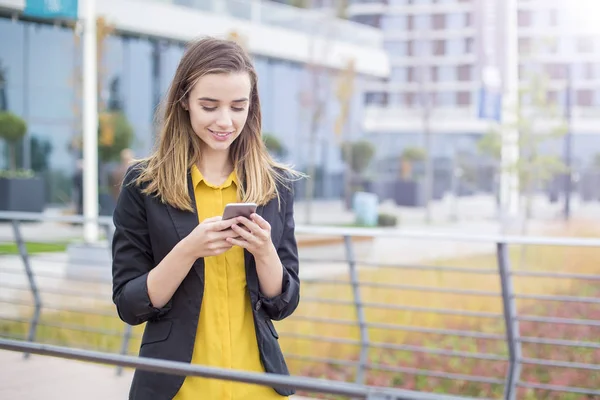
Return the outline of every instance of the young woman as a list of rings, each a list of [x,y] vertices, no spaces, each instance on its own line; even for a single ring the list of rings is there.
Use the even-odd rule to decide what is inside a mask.
[[[120,318],[131,326],[146,322],[139,356],[249,371],[289,374],[272,320],[280,320],[292,314],[299,302],[298,256],[294,229],[292,181],[300,175],[272,160],[261,138],[261,114],[255,70],[247,54],[235,42],[208,38],[191,44],[181,60],[168,93],[162,130],[156,151],[148,158],[132,166],[126,174],[114,214],[115,232],[113,244],[113,296]],[[194,377],[135,371],[129,399],[280,399],[292,394],[293,390]],[[252,202],[259,205],[257,212],[246,218],[220,219],[225,205],[234,202]]]

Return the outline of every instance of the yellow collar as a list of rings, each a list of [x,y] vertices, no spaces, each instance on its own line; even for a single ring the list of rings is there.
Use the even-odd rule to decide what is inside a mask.
[[[235,169],[222,184],[217,186],[205,180],[204,176],[202,174],[199,170],[196,165],[193,165],[191,169],[191,174],[193,186],[195,189],[202,181],[209,187],[217,189],[223,189],[229,187],[232,183],[238,186],[238,181]]]

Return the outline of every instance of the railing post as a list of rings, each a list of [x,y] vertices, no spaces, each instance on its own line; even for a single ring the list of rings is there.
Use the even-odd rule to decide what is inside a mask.
[[[129,345],[129,341],[131,337],[132,329],[132,328],[129,324],[125,324],[125,328],[123,333],[122,346],[121,344],[120,354],[123,355],[127,355]],[[116,372],[117,377],[122,375],[122,367],[118,365]]]
[[[361,345],[360,350],[359,365],[357,369],[356,379],[356,383],[363,384],[365,380],[365,373],[368,355],[369,342],[368,333],[360,291],[360,287],[353,248],[351,236],[345,235],[344,240],[346,255],[349,267],[349,272],[353,295],[353,299],[356,311],[360,332],[360,339]]]
[[[19,221],[13,218],[12,223],[13,231],[18,249],[23,262],[29,285],[34,301],[34,312],[32,316],[30,327],[27,340],[30,342],[34,342],[37,331],[42,305],[40,294],[36,285],[27,250],[23,238],[21,234]],[[24,353],[24,358],[28,358],[30,353]]]
[[[498,266],[501,284],[503,307],[505,323],[506,336],[509,353],[509,366],[504,394],[504,400],[516,400],[516,394],[517,384],[520,378],[521,366],[520,360],[522,355],[521,343],[519,340],[520,335],[519,324],[517,320],[517,309],[513,284],[510,269],[510,263],[507,244],[502,242],[497,242],[497,254]]]

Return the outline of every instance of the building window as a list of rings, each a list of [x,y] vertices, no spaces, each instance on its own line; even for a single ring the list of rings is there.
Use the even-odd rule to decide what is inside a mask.
[[[440,56],[445,55],[446,51],[446,41],[444,40],[434,40],[433,43],[433,54],[437,56]]]
[[[448,65],[444,66],[440,66],[439,65],[437,74],[438,76],[438,80],[442,82],[446,82],[455,81],[456,79],[456,67],[452,66],[446,66]]]
[[[461,38],[456,38],[452,39],[447,40],[447,47],[446,54],[452,56],[462,55],[465,54],[465,40]]]
[[[353,21],[370,26],[378,28],[381,26],[381,17],[378,15],[358,15],[360,16],[353,17]]]
[[[382,29],[392,31],[406,31],[408,27],[408,17],[404,15],[386,15],[382,17],[381,24]]]
[[[408,52],[408,45],[406,41],[394,41],[392,42],[386,42],[384,45],[385,50],[388,52],[391,57],[393,57],[406,56]]]
[[[566,79],[566,67],[564,64],[552,63],[551,64],[547,64],[545,67],[547,75],[552,79],[560,79],[558,80]]]
[[[383,92],[368,92],[367,94],[366,92],[366,97],[365,101],[367,105],[377,105],[382,106],[387,105],[388,99],[388,94]]]
[[[467,13],[449,13],[451,14],[447,14],[446,20],[447,28],[450,29],[461,29],[466,27],[467,18],[466,17]]]
[[[434,14],[433,17],[433,29],[436,30],[444,30],[446,26],[446,18],[445,14]]]
[[[469,92],[464,92],[462,91],[457,93],[457,104],[460,106],[466,106],[471,104],[471,93]]]
[[[518,23],[519,27],[530,27],[532,24],[532,15],[531,10],[519,10],[518,13]]]
[[[458,66],[458,80],[461,81],[471,81],[472,77],[472,66],[470,65],[462,65]]]
[[[414,29],[417,30],[427,30],[431,28],[431,16],[427,14],[420,14],[414,16]]]
[[[589,107],[593,106],[594,100],[594,92],[591,90],[579,90],[576,94],[576,103],[578,106],[585,107]]]
[[[391,70],[390,77],[390,82],[404,83],[408,81],[409,71],[410,70],[406,67],[393,67]]]

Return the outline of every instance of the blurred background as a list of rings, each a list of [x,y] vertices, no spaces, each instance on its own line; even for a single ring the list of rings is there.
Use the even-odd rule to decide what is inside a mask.
[[[155,114],[188,40],[210,34],[244,41],[258,68],[265,140],[275,156],[312,176],[298,184],[296,200],[328,202],[344,199],[348,207],[356,190],[375,193],[380,201],[401,207],[420,208],[430,213],[435,204],[448,203],[440,218],[466,217],[454,202],[474,203],[492,219],[496,216],[502,173],[510,169],[521,178],[520,196],[539,206],[541,215],[557,216],[572,198],[576,208],[599,200],[600,141],[597,137],[600,102],[598,39],[592,24],[582,23],[592,2],[519,1],[514,4],[514,27],[503,17],[508,3],[483,0],[408,0],[353,2],[298,1],[292,4],[243,0],[179,1],[97,1],[96,58],[98,110],[98,174],[100,214],[110,215],[113,205],[110,172],[119,166],[121,149],[132,148],[135,157],[143,157],[152,149],[156,134]],[[67,14],[77,1],[56,1],[55,9],[40,13],[23,1],[0,1],[0,109],[19,118],[3,121],[0,162],[4,175],[34,173],[43,190],[36,209],[77,210],[83,131],[83,24]],[[502,132],[518,124],[521,157],[501,166]],[[522,102],[501,110],[502,100],[517,93]],[[14,123],[26,126],[22,136],[11,137]],[[320,223],[313,215],[304,215],[303,223]]]
[[[600,399],[599,242],[576,242],[599,236],[600,211],[600,2],[593,0],[19,0],[0,1],[0,336],[136,355],[142,330],[123,327],[110,303],[110,223],[120,175],[131,159],[148,156],[158,133],[156,114],[188,41],[207,35],[237,40],[252,56],[258,73],[265,142],[273,156],[310,176],[296,183],[295,213],[302,264],[303,302],[295,318],[277,325],[292,373],[329,379],[490,398],[557,399]],[[0,394],[37,398],[34,389],[14,374],[0,379]],[[24,378],[40,371],[69,369],[36,364],[0,353],[12,370]],[[500,241],[501,233],[547,237],[539,242]],[[98,232],[82,229],[81,220],[68,217],[82,215],[100,219]],[[126,377],[111,387],[122,391],[103,396],[122,396],[129,382]],[[85,376],[100,376],[108,383],[118,378],[95,371]],[[384,234],[354,229],[384,227]],[[516,365],[531,364],[513,377]],[[580,238],[551,242],[554,236]],[[352,285],[363,288],[361,301]],[[40,386],[47,393],[59,389]]]

